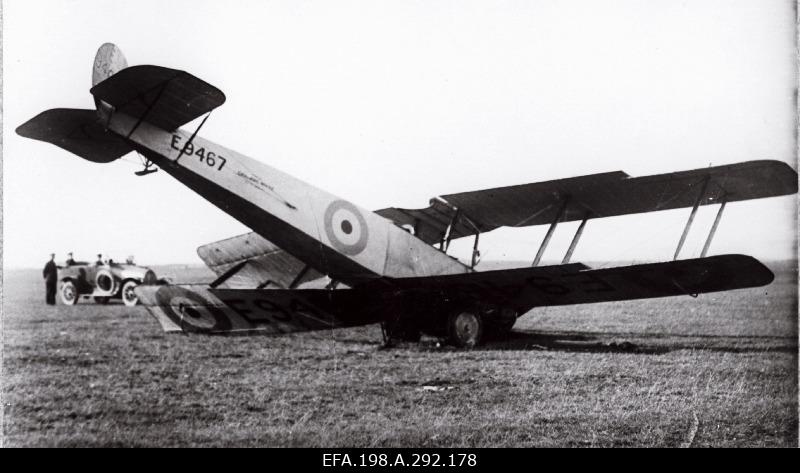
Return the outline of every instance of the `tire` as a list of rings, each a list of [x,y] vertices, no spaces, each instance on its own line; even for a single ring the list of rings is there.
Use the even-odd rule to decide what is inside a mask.
[[[487,322],[486,331],[490,333],[494,337],[502,338],[508,336],[516,322],[517,318],[517,312],[512,309],[499,309],[492,320]]]
[[[125,282],[120,292],[121,297],[123,301],[126,306],[131,307],[138,305],[138,297],[135,293],[134,289],[138,286],[138,282],[131,280]]]
[[[421,338],[421,331],[416,326],[410,325],[404,325],[383,321],[381,325],[384,341],[387,345],[391,345],[394,342],[401,342],[418,343]]]
[[[62,282],[61,286],[59,291],[61,300],[64,305],[75,305],[79,298],[79,293],[76,285],[74,281],[70,279]]]
[[[118,288],[118,281],[109,269],[104,268],[100,268],[95,276],[95,287],[102,293],[111,295],[115,294]]]
[[[95,302],[99,304],[103,304],[104,305],[109,303],[110,297],[96,296],[95,295],[94,300]]]
[[[460,348],[471,348],[479,345],[483,338],[484,326],[483,318],[479,312],[473,311],[462,311],[452,314],[448,319],[448,336],[450,343]]]

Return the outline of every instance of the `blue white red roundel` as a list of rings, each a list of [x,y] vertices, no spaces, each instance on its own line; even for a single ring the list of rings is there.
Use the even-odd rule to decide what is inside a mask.
[[[354,205],[348,202],[341,200],[336,200],[329,205],[324,214],[324,226],[326,234],[332,245],[335,249],[344,254],[352,256],[361,253],[366,247],[368,240],[368,227],[365,219]]]

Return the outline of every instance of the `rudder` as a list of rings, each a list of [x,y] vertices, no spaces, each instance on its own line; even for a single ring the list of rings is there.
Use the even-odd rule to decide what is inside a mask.
[[[127,60],[119,48],[114,43],[104,43],[97,51],[93,65],[92,76],[92,88],[120,71],[128,67]],[[107,121],[114,108],[106,102],[95,97],[95,103],[98,117]]]
[[[92,74],[92,86],[96,85],[119,71],[128,67],[127,60],[119,48],[112,43],[104,43],[98,50],[95,57]]]

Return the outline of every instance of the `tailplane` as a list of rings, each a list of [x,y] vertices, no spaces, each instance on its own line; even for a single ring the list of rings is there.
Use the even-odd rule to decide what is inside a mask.
[[[114,107],[101,99],[95,98],[96,110],[84,109],[53,109],[43,112],[17,128],[16,132],[21,136],[50,143],[92,162],[105,163],[113,161],[132,151],[131,146],[117,136],[106,131],[105,125]],[[97,51],[92,72],[92,86],[99,84],[120,71],[128,67],[125,57],[117,47],[110,43],[105,43]]]
[[[51,109],[41,113],[17,128],[15,133],[24,137],[50,143],[92,162],[105,163],[113,161],[133,150],[124,140],[117,136],[107,132],[99,120],[95,110],[87,109]]]

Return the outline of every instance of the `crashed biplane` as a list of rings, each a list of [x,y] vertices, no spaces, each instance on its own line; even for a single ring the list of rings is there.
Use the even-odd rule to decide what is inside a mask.
[[[797,173],[784,162],[762,160],[634,178],[620,171],[435,197],[427,208],[366,210],[260,162],[197,136],[211,111],[226,101],[223,92],[187,72],[151,65],[129,66],[115,45],[104,44],[95,57],[91,90],[96,109],[48,109],[16,129],[21,136],[48,142],[91,161],[106,164],[134,150],[146,158],[142,176],[160,168],[251,229],[252,233],[201,246],[197,253],[219,277],[209,285],[138,286],[136,293],[166,331],[273,334],[381,323],[388,339],[416,340],[422,332],[447,338],[457,346],[475,346],[487,335],[508,333],[517,318],[536,307],[690,295],[766,285],[774,279],[770,270],[753,257],[734,254],[706,256],[724,207],[731,202],[797,193]],[[672,261],[599,269],[569,261],[587,222],[592,219],[680,208],[692,209]],[[536,225],[550,225],[531,267],[490,271],[477,271],[479,236],[499,227],[521,227]],[[677,259],[699,205],[719,205],[719,210],[699,259]],[[538,265],[558,222],[581,221],[561,265]],[[473,259],[466,264],[446,254],[452,240],[474,237]],[[204,116],[196,130],[186,133],[179,127]]]

